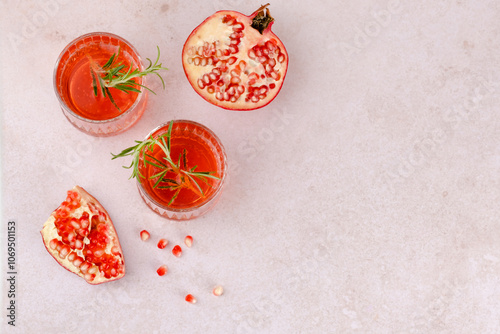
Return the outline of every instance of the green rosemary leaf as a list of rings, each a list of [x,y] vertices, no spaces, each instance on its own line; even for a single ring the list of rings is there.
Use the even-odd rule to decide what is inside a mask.
[[[167,170],[164,170],[156,174],[149,177],[149,179],[154,179],[158,177],[159,179],[159,181],[161,181],[163,177],[167,172]]]
[[[169,202],[168,205],[171,205],[173,202],[177,197],[181,189],[182,188],[178,188],[177,190]]]
[[[178,186],[179,186],[179,185],[176,180],[168,178],[162,178],[162,182],[168,183],[172,183]]]
[[[109,68],[112,64],[114,62],[115,56],[116,58],[118,54],[119,56],[119,54],[121,50],[121,49],[119,46],[117,54],[114,53],[112,55],[106,63],[102,68],[105,69]]]
[[[169,141],[167,142],[169,143],[165,142],[165,136],[162,136],[161,139],[163,145],[166,149],[169,153],[170,152],[170,148]]]
[[[130,147],[124,150],[118,154],[114,155],[113,153],[112,155],[112,160],[117,158],[122,157],[129,155],[136,149],[138,145],[136,145],[131,147]]]
[[[203,197],[204,195],[204,193],[197,181],[189,174],[186,174],[190,180],[194,183],[201,194]]]
[[[211,174],[210,172],[196,172],[192,173],[189,173],[190,175],[198,177],[206,177],[218,180],[220,180],[220,178]]]
[[[94,91],[94,95],[97,96],[98,92],[97,82],[96,75],[93,69],[91,68],[92,82],[93,89]]]
[[[186,154],[187,156],[187,151],[184,147],[183,152],[183,161],[184,169],[187,169],[187,159]]]
[[[126,84],[120,84],[114,87],[116,88],[127,93],[130,91],[138,93],[142,92],[141,91],[132,86],[130,86]]]
[[[164,90],[165,88],[165,83],[163,78],[156,72],[153,73],[157,76],[158,76],[162,83],[162,86]],[[157,93],[152,92],[155,94]],[[147,88],[146,86],[145,88]]]
[[[138,83],[134,82],[134,84],[145,89],[146,89],[153,94],[156,95],[156,93],[152,90],[146,86],[143,85]]]
[[[159,165],[152,162],[148,160],[143,161],[145,162],[145,165],[148,164],[158,168],[165,168],[161,165]]]
[[[101,91],[103,95],[103,97],[106,97],[106,89],[105,84],[103,78],[102,78],[99,76],[98,75],[99,84],[101,88]]]
[[[165,186],[158,186],[157,189],[176,189],[180,186],[176,185],[169,185]]]
[[[171,144],[171,134],[173,126],[173,121],[170,121],[168,131],[167,133],[168,145],[167,147],[170,152]]]
[[[157,175],[160,175],[161,175],[155,183],[153,187],[154,188],[156,188],[162,180],[162,178],[167,172],[166,170],[158,174]],[[151,176],[150,179],[152,179],[156,176],[155,174],[155,176]]]
[[[116,103],[113,98],[110,92],[108,87],[105,87],[106,92],[110,100],[115,107],[119,110],[121,110]]]
[[[123,168],[128,169],[132,168],[133,167],[133,163],[132,163],[128,166],[122,166]]]
[[[168,165],[165,164],[151,155],[146,153],[146,157],[147,157],[153,160],[158,163],[158,165],[151,162],[152,161],[146,160],[145,162],[156,167],[161,168],[169,168]]]

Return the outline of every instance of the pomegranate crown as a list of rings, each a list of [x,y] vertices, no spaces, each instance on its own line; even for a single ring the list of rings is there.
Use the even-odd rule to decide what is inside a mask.
[[[261,6],[257,11],[252,14],[252,22],[251,27],[257,30],[260,34],[264,34],[263,33],[274,20],[274,19],[270,14],[270,12],[268,8],[269,4],[268,2],[268,4]]]

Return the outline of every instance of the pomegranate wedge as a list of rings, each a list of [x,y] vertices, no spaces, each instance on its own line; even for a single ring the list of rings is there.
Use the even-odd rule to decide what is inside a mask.
[[[61,266],[83,278],[90,284],[98,284],[119,279],[125,275],[125,265],[122,251],[115,228],[108,214],[102,205],[92,196],[81,187],[77,186],[68,191],[66,200],[54,211],[45,223],[41,232],[45,247],[52,256]]]

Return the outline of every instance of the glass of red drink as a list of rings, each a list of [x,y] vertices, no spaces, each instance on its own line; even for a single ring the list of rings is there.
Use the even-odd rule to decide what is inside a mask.
[[[121,37],[110,33],[96,32],[81,36],[71,42],[61,53],[56,63],[54,73],[54,89],[64,114],[75,127],[84,132],[96,136],[110,136],[126,130],[138,121],[145,109],[147,98],[147,90],[141,88],[141,93],[133,92],[126,92],[113,88],[109,88],[116,105],[107,97],[103,96],[99,91],[96,97],[94,90],[91,66],[103,66],[113,54],[119,55],[116,61],[124,64],[126,69],[132,67],[132,70],[137,68],[141,71],[144,69],[141,58],[133,46]],[[145,85],[145,77],[135,79],[137,83]]]
[[[179,161],[179,165],[183,171],[194,169],[199,172],[208,172],[216,178],[207,178],[203,181],[198,180],[198,184],[201,190],[186,178],[187,182],[179,189],[164,189],[161,185],[170,183],[159,183],[160,186],[154,187],[158,179],[150,178],[161,170],[151,164],[145,164],[141,157],[139,161],[139,173],[144,177],[138,177],[137,182],[139,193],[147,205],[156,213],[169,219],[178,220],[186,220],[195,218],[205,213],[214,206],[221,194],[227,171],[227,166],[225,150],[217,136],[208,128],[196,122],[185,120],[173,120],[170,138],[170,151],[173,162]],[[156,138],[168,132],[170,121],[152,130],[145,139]],[[156,145],[148,154],[158,161],[164,161],[165,153]],[[179,182],[184,176],[182,171],[178,173],[172,171],[165,175],[165,179],[169,179],[173,182]]]

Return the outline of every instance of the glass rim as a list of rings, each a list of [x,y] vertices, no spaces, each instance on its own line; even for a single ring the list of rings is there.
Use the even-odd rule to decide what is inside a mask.
[[[80,120],[88,123],[99,124],[105,124],[114,122],[124,117],[133,111],[145,96],[147,94],[147,90],[143,88],[134,102],[126,111],[113,118],[102,120],[95,120],[83,117],[75,113],[69,105],[64,101],[62,99],[59,92],[57,82],[57,74],[60,63],[63,56],[69,49],[69,48],[82,39],[93,36],[106,36],[114,38],[126,44],[134,53],[137,58],[140,70],[143,71],[144,67],[141,56],[133,45],[125,39],[115,34],[106,32],[92,32],[80,36],[74,39],[66,45],[66,47],[62,50],[57,59],[54,67],[53,76],[53,87],[57,98],[61,106],[65,108],[71,115]],[[146,78],[143,75],[141,84],[145,85]]]
[[[147,135],[144,140],[148,139],[157,131],[165,127],[171,123],[169,122],[178,123],[185,123],[192,124],[201,128],[209,133],[213,137],[220,147],[222,154],[221,158],[222,162],[222,175],[219,181],[219,184],[212,194],[209,199],[189,208],[180,209],[176,208],[172,208],[160,203],[155,199],[145,190],[140,181],[137,177],[136,182],[139,189],[152,203],[161,208],[168,211],[178,213],[188,213],[200,209],[209,205],[215,200],[216,200],[222,191],[223,185],[224,185],[227,173],[227,157],[224,146],[223,146],[221,141],[215,133],[210,129],[204,125],[200,123],[194,121],[182,119],[175,119],[161,124],[152,130]]]

